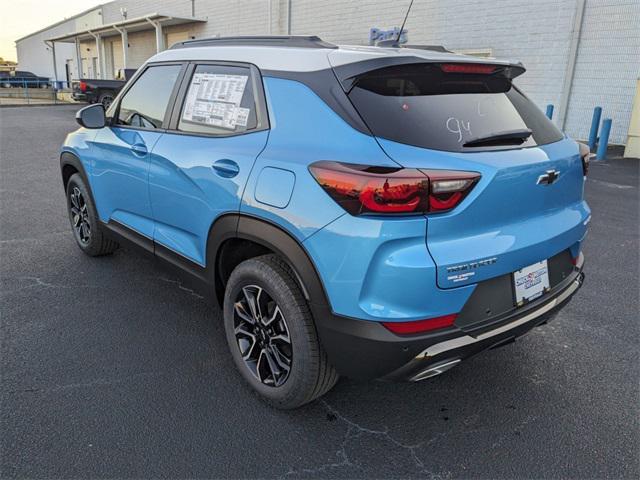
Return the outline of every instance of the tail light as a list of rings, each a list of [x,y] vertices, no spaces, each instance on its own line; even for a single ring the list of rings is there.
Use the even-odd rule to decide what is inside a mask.
[[[453,326],[456,318],[458,314],[452,314],[429,319],[405,322],[382,322],[383,326],[393,333],[400,335],[409,335],[427,332]]]
[[[467,195],[480,178],[480,174],[475,172],[453,171],[423,170],[430,180],[430,191],[429,200],[430,212],[444,212],[452,209],[460,203]]]
[[[590,148],[586,145],[582,143],[578,143],[579,147],[579,150],[582,161],[583,171],[584,177],[588,174],[590,158],[591,156]]]
[[[373,167],[361,165],[352,165],[326,161],[316,163],[310,166],[310,172],[330,197],[352,215],[369,214],[401,214],[418,213],[429,210],[429,179],[420,170],[382,167]]]
[[[481,175],[475,172],[407,169],[348,164],[327,161],[313,163],[309,168],[315,179],[334,201],[352,215],[386,215],[417,214],[443,212],[450,210],[459,204],[471,190]]]
[[[508,79],[513,79],[525,72],[524,68],[521,64],[503,65],[497,65],[473,63],[447,63],[443,64],[440,64],[440,68],[443,73],[450,74],[487,75],[495,75],[507,78]]]
[[[497,67],[493,65],[465,63],[459,64],[441,64],[441,70],[446,73],[455,73],[478,74],[490,74],[494,73],[497,69]]]
[[[81,92],[86,92],[87,88],[87,86],[86,82],[80,81],[79,84],[79,88]]]

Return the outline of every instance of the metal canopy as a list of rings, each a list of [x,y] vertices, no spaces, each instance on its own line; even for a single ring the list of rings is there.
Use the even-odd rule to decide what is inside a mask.
[[[109,78],[114,72],[109,73],[105,62],[104,39],[109,37],[120,36],[122,40],[122,53],[123,67],[128,68],[129,47],[128,34],[140,31],[155,30],[156,46],[156,52],[158,53],[165,49],[165,41],[163,33],[163,27],[192,23],[203,23],[207,20],[192,18],[178,17],[156,13],[151,13],[143,16],[111,23],[81,30],[45,40],[46,45],[51,46],[54,66],[54,75],[57,82],[57,67],[55,57],[55,46],[58,42],[75,43],[76,63],[78,70],[78,75],[82,76],[82,57],[80,49],[81,41],[95,41],[99,71],[95,72],[97,78]]]
[[[70,33],[47,39],[50,42],[62,42],[73,43],[77,40],[81,41],[88,40],[92,40],[98,35],[104,38],[112,36],[120,35],[120,31],[124,29],[130,33],[146,30],[150,30],[154,28],[153,22],[160,23],[163,27],[190,23],[204,23],[206,20],[196,18],[178,17],[156,13],[150,13],[150,14],[135,18],[98,26]]]

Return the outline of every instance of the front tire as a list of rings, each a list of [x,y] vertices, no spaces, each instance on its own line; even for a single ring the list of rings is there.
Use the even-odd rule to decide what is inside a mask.
[[[299,407],[323,395],[334,386],[339,376],[330,364],[317,336],[311,312],[290,268],[278,256],[271,254],[247,260],[238,265],[231,275],[226,286],[223,311],[226,336],[236,366],[244,378],[263,399],[276,408],[291,409]]]
[[[80,174],[76,173],[71,176],[67,184],[66,194],[68,210],[70,221],[76,242],[82,251],[89,256],[99,256],[111,254],[118,248],[118,244],[105,236],[99,220],[91,197],[89,191]]]

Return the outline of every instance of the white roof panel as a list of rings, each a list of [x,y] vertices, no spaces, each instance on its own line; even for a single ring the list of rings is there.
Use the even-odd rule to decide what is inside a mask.
[[[331,67],[326,54],[332,50],[323,48],[314,49],[310,48],[276,47],[272,46],[209,46],[172,49],[164,51],[150,58],[148,62],[163,61],[194,61],[199,60],[210,61],[214,60],[244,62],[254,64],[262,70],[272,70],[306,72],[326,69]]]
[[[245,62],[254,64],[262,70],[267,70],[301,72],[311,72],[356,62],[386,57],[414,57],[432,61],[485,63],[489,62],[497,64],[513,64],[514,62],[502,60],[472,57],[459,54],[422,49],[355,46],[340,46],[336,48],[299,48],[287,46],[224,45],[216,46],[199,46],[166,50],[150,58],[149,62],[162,61],[195,61],[200,60],[211,61],[215,60]]]

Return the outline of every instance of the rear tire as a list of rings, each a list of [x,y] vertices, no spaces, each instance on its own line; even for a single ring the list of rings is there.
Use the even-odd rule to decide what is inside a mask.
[[[80,174],[76,173],[71,176],[67,184],[66,194],[67,198],[67,204],[70,221],[76,242],[82,251],[89,256],[100,256],[112,254],[118,247],[118,243],[105,236],[103,229],[99,220],[89,191]]]
[[[99,95],[98,99],[98,103],[102,103],[103,107],[104,106],[105,110],[109,108],[115,97],[115,95],[111,92],[103,92]]]
[[[323,395],[333,387],[338,379],[338,374],[328,360],[326,353],[319,342],[311,312],[290,268],[279,256],[271,254],[249,259],[239,264],[232,273],[226,285],[223,311],[226,336],[235,363],[242,376],[260,396],[264,400],[276,408],[285,409],[297,408]]]

